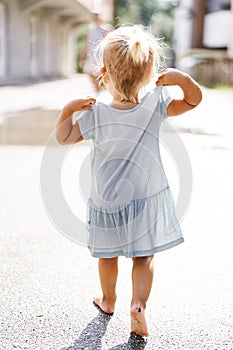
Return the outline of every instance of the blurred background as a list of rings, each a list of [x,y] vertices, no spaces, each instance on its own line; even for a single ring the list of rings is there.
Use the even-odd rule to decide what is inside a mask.
[[[57,112],[66,102],[69,95],[71,98],[96,92],[84,71],[84,62],[87,44],[87,34],[95,12],[99,14],[102,22],[113,28],[123,24],[129,24],[140,23],[150,27],[154,34],[163,38],[168,45],[166,52],[167,66],[181,69],[191,74],[198,82],[207,87],[231,90],[233,83],[233,9],[232,0],[138,0],[134,1],[108,0],[46,0],[8,0],[0,1],[0,117],[3,121],[0,125],[0,143],[18,143],[15,138],[31,143],[30,138],[33,134],[29,129],[36,124],[36,108],[40,108],[43,121],[43,133],[33,136],[34,143],[44,135],[43,144],[53,128]],[[10,141],[10,124],[13,119],[6,119],[5,116],[20,111],[28,111],[15,122],[22,124],[29,116],[30,122],[22,131],[23,136],[18,134]],[[77,89],[80,83],[83,89]]]
[[[0,2],[0,84],[5,85],[24,81],[63,77],[81,71],[80,60],[85,44],[88,24],[91,20],[91,14],[94,10],[100,13],[103,20],[109,22],[114,28],[120,24],[127,24],[140,23],[151,27],[153,33],[164,38],[174,53],[175,58],[173,63],[193,71],[194,75],[206,84],[227,83],[232,83],[233,34],[233,12],[231,0],[137,0],[133,1],[109,0],[82,1],[72,0],[33,0],[6,0]]]
[[[130,266],[125,259],[121,260],[120,292],[116,317],[111,321],[101,347],[97,340],[99,325],[89,321],[96,315],[90,301],[96,292],[98,282],[96,264],[87,251],[64,237],[50,221],[42,202],[40,187],[41,162],[49,137],[54,131],[59,112],[64,105],[72,99],[89,95],[96,96],[98,100],[108,101],[109,97],[106,91],[97,92],[88,73],[84,73],[84,62],[88,31],[94,15],[98,13],[108,28],[114,28],[122,24],[140,23],[150,27],[154,34],[164,38],[169,47],[166,53],[168,66],[181,69],[189,73],[201,84],[204,99],[198,107],[184,115],[169,119],[169,123],[185,145],[192,165],[192,199],[181,224],[186,243],[175,249],[156,255],[156,281],[148,311],[149,323],[152,335],[146,348],[165,350],[182,349],[233,350],[233,305],[232,218],[233,138],[233,0],[29,0],[0,0],[0,255],[1,299],[0,348],[5,350],[20,349],[59,350],[101,349],[128,349],[128,316],[121,310],[128,310],[130,298]],[[85,204],[82,200],[78,183],[79,171],[85,157],[89,152],[89,144],[84,142],[72,147],[64,161],[61,178],[65,199],[76,215],[85,218]],[[169,182],[176,200],[181,186],[175,162],[170,153],[162,147],[162,154]],[[174,88],[170,93],[176,95],[181,92]]]

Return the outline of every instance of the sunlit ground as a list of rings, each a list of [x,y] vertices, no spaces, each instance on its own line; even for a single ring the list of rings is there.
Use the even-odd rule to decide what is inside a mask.
[[[56,120],[59,109],[70,99],[91,93],[90,85],[84,76],[70,79],[38,84],[31,86],[1,88],[0,161],[1,165],[0,178],[0,216],[0,256],[2,287],[1,292],[1,347],[5,350],[14,349],[81,349],[88,345],[90,349],[98,349],[94,334],[95,324],[91,322],[97,314],[92,305],[92,296],[99,290],[96,260],[89,255],[88,250],[72,242],[54,227],[43,205],[40,190],[40,171],[45,142]],[[147,313],[151,335],[145,349],[232,349],[233,272],[232,255],[232,204],[233,188],[232,139],[233,121],[232,117],[233,101],[233,92],[203,89],[204,100],[197,109],[169,121],[175,127],[184,143],[192,165],[193,182],[192,189],[192,199],[181,223],[185,241],[181,246],[156,255],[155,262],[155,281],[148,306]],[[119,295],[115,314],[102,338],[102,349],[125,349],[129,336],[129,307],[131,292],[130,273],[131,263],[123,257],[120,262],[118,290]],[[85,220],[85,196],[79,187],[78,176],[84,158],[89,152],[89,143],[72,146],[64,162],[62,170],[62,186],[68,206],[81,220]],[[180,186],[176,165],[162,146],[162,154],[167,175],[176,200]],[[90,324],[87,335],[81,338],[81,332]],[[31,108],[32,113],[23,111]],[[107,98],[104,91],[101,98]]]

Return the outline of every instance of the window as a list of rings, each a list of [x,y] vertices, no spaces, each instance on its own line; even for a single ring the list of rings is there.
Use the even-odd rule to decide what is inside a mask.
[[[207,3],[207,14],[210,13],[219,11],[224,10],[230,10],[231,8],[231,0],[208,0]]]

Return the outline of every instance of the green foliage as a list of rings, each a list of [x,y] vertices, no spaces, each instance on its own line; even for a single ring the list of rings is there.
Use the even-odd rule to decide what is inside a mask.
[[[178,4],[178,0],[127,0],[125,1],[119,0],[114,2],[116,6],[115,13],[119,18],[119,24],[136,24],[140,23],[146,26],[151,26],[152,32],[161,37],[164,37],[168,45],[172,46],[173,29],[174,17],[174,11]]]
[[[81,64],[82,58],[83,55],[86,42],[86,38],[88,26],[88,24],[83,24],[79,26],[76,31],[76,58],[77,56],[76,65],[76,71],[79,73],[83,73],[83,69]]]
[[[129,24],[142,24],[146,26],[150,26],[153,33],[157,36],[164,38],[167,44],[172,47],[173,30],[174,16],[174,11],[178,4],[179,0],[114,0],[114,15],[113,22],[115,21],[116,26],[120,25]],[[82,73],[81,60],[85,45],[88,24],[82,24],[77,29],[77,72]]]
[[[163,13],[159,12],[153,16],[151,20],[151,24],[152,32],[157,36],[164,38],[165,42],[171,47],[172,46],[173,32],[173,18],[168,15],[165,13]]]
[[[138,0],[139,16],[139,22],[144,25],[146,26],[150,25],[151,19],[157,7],[155,2],[150,0]]]

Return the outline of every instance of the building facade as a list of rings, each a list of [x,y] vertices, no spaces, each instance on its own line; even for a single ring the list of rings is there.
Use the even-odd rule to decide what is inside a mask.
[[[174,44],[178,56],[186,53],[190,48],[227,49],[227,56],[233,58],[233,0],[181,0],[175,16]]]
[[[194,76],[198,80],[208,85],[219,84],[233,84],[233,0],[181,0],[175,16],[174,47],[176,54],[176,66],[186,71]]]
[[[74,72],[76,63],[75,50],[74,30],[77,25],[90,21],[91,16],[91,11],[93,8],[93,1],[89,0],[6,0],[0,1],[0,85],[8,83],[30,79],[40,79],[70,75]],[[105,0],[97,5],[103,7],[105,20],[111,20],[112,16],[112,1]]]

